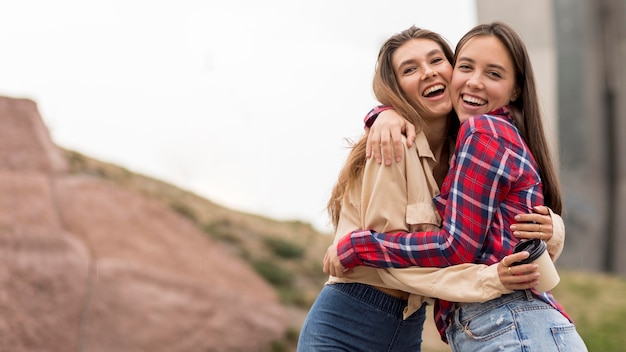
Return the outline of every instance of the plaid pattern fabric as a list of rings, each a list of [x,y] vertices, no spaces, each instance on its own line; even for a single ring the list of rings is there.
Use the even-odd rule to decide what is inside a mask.
[[[389,109],[393,109],[393,107],[388,105],[378,105],[368,112],[364,119],[365,128],[366,127],[371,127],[380,113],[384,111]]]
[[[435,203],[443,220],[442,229],[438,231],[408,233],[404,232],[380,233],[370,230],[353,232],[340,240],[337,247],[340,261],[347,268],[363,265],[385,268],[392,267],[398,268],[411,266],[444,267],[456,264],[469,263],[493,264],[512,252],[518,239],[512,235],[510,228],[516,214],[532,212],[532,206],[543,204],[542,186],[536,163],[511,118],[507,108],[501,108],[488,114],[472,118],[461,125],[450,167],[439,196],[435,197]],[[435,307],[435,319],[443,339],[448,315],[454,306],[452,302],[437,300]],[[567,316],[562,308],[550,293],[542,294],[534,292],[536,296],[550,304]]]

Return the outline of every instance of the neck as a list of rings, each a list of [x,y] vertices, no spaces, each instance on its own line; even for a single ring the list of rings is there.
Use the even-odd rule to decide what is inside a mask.
[[[428,122],[424,132],[429,144],[430,148],[438,162],[438,163],[442,161],[447,162],[447,160],[441,160],[441,155],[445,146],[447,155],[448,144],[446,140],[449,134],[449,116],[444,118],[439,118],[429,121]]]

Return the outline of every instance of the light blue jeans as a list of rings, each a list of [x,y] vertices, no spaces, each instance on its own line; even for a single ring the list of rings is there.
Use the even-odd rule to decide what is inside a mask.
[[[425,317],[425,304],[405,321],[402,313],[407,304],[406,300],[399,299],[367,285],[356,283],[342,283],[325,285],[308,313],[300,333],[297,349],[298,352],[342,351],[351,352],[421,352],[422,333]]]
[[[511,294],[483,303],[473,303],[464,305],[454,311],[452,321],[446,332],[449,343],[453,351],[464,352],[522,351],[527,352],[572,352],[587,351],[585,344],[577,332],[575,326],[558,311],[546,303],[534,297],[530,291],[517,291]]]

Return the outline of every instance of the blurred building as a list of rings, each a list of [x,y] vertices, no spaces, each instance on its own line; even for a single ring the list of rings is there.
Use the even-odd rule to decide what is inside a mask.
[[[566,240],[565,249],[557,265],[568,268],[626,274],[626,256],[620,255],[626,248],[626,0],[476,0],[478,23],[501,20],[511,25],[520,33],[528,47],[534,67],[547,124],[548,136],[553,142],[553,151],[559,163],[565,206]]]

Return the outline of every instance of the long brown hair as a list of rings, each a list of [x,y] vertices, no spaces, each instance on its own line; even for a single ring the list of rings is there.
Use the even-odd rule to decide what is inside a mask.
[[[422,107],[411,104],[408,98],[400,87],[393,68],[392,57],[396,50],[405,43],[413,39],[430,39],[438,44],[449,62],[453,63],[453,52],[446,40],[437,33],[413,26],[392,36],[384,43],[379,51],[375,73],[373,80],[373,91],[378,101],[382,104],[392,106],[402,116],[415,125],[417,133],[424,128],[424,122],[422,116]],[[327,210],[333,226],[337,227],[341,210],[341,205],[347,191],[361,176],[366,163],[365,153],[367,133],[352,145],[346,162],[340,173],[327,205]],[[452,124],[458,125],[458,119],[450,118]],[[452,133],[456,133],[457,126],[451,126]]]
[[[515,79],[517,89],[521,94],[508,105],[512,116],[520,133],[525,141],[538,165],[540,176],[542,180],[545,204],[558,214],[562,213],[563,207],[560,184],[544,131],[541,111],[538,98],[532,65],[525,46],[518,34],[509,26],[500,22],[495,22],[488,24],[480,24],[469,31],[461,38],[456,47],[454,61],[464,45],[472,38],[478,36],[494,36],[505,46],[514,64],[516,75]]]

